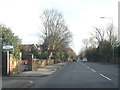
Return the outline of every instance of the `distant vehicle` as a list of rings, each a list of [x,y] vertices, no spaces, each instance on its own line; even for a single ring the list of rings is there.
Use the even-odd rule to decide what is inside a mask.
[[[79,57],[77,60],[78,61],[82,61]]]
[[[82,59],[79,60],[82,61]]]
[[[83,58],[82,60],[83,62],[87,62],[87,58]]]
[[[74,57],[73,62],[76,62],[76,59]]]

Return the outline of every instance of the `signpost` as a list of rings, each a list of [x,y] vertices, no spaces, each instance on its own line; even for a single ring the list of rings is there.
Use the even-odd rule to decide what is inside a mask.
[[[9,74],[9,51],[13,51],[13,45],[11,44],[4,43],[3,46],[3,51],[7,51],[7,74]]]
[[[13,51],[13,45],[11,44],[3,44],[3,51]]]

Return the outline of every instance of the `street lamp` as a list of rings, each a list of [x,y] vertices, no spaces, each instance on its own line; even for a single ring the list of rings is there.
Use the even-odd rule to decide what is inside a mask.
[[[113,18],[111,17],[101,17],[99,18],[106,19],[111,19],[112,27],[112,31],[113,29]],[[114,41],[113,43],[113,64],[114,62]]]

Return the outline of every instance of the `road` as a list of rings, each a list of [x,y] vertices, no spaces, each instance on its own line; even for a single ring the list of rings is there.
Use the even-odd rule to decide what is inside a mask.
[[[34,85],[33,86],[32,88],[118,88],[118,69],[117,65],[108,64],[104,64],[89,62],[84,62],[79,61],[75,62],[71,62],[67,63],[64,67],[58,70],[51,75],[46,77],[38,78],[35,80],[33,80]]]
[[[63,65],[61,63],[61,66],[53,65],[55,66],[47,66],[41,70],[42,69],[38,69],[41,71],[33,71],[27,72],[23,74],[19,75],[15,77],[4,77],[3,83],[6,88],[10,86],[10,88],[18,88],[23,87],[27,88],[31,89],[36,88],[118,88],[118,69],[117,65],[113,64],[105,64],[90,62],[84,62],[79,61],[75,62],[69,62]],[[38,73],[50,74],[48,75],[42,75]],[[26,87],[26,84],[26,83],[31,84],[33,85],[27,85],[29,87]],[[10,81],[10,83],[6,83],[4,82]],[[58,68],[59,66],[59,69],[56,70],[56,66]],[[47,69],[51,68],[50,69],[50,70]],[[55,72],[52,71],[55,70]]]

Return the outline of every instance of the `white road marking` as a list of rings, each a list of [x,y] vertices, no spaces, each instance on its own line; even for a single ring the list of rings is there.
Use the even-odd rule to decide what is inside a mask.
[[[90,69],[94,72],[97,72],[93,69]]]
[[[111,79],[102,74],[100,74],[100,75],[108,80],[112,80]]]
[[[111,79],[100,73],[100,77],[101,76],[108,80],[113,80]],[[87,66],[88,65],[82,64],[85,66],[89,69],[91,68]],[[94,72],[97,72],[93,69],[90,69]]]
[[[30,81],[28,82],[32,83],[34,82]]]
[[[91,68],[86,65],[86,64],[82,64],[89,69]]]

